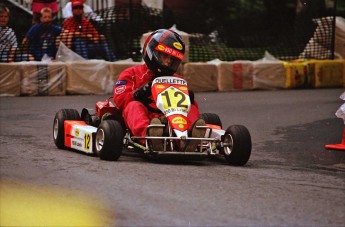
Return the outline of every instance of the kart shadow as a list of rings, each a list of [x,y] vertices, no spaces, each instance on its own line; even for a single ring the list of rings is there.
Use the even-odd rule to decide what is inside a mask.
[[[67,147],[63,149],[61,149],[69,152],[72,152],[76,154],[84,155],[85,156],[94,157],[98,158],[98,156],[96,154],[92,153],[87,153],[77,150],[71,148],[67,148]]]
[[[125,150],[123,150],[122,154],[119,160],[115,161],[108,161],[111,162],[143,162],[161,165],[177,165],[204,166],[223,165],[230,166],[223,156],[216,156],[194,157],[189,157],[177,155],[177,156],[172,155],[160,156],[152,156],[146,155],[142,153]],[[95,153],[90,154],[73,149],[69,148],[66,148],[62,149],[79,155],[83,155],[87,157],[91,157],[99,159],[99,158]],[[251,166],[250,164],[246,164],[247,167]]]
[[[132,159],[134,161],[138,161],[138,158],[139,159],[144,162],[156,164],[169,165],[184,165],[201,166],[222,165],[228,165],[227,161],[222,157],[209,156],[205,157],[189,157],[177,155],[150,156],[142,153],[135,153],[128,151],[123,151],[122,155]]]

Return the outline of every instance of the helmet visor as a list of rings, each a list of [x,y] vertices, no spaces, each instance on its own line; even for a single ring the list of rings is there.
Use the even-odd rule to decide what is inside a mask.
[[[184,56],[183,53],[180,52],[165,45],[160,43],[160,44],[157,45],[155,49],[155,55],[156,55],[158,60],[162,66],[169,68],[174,71],[176,72]]]

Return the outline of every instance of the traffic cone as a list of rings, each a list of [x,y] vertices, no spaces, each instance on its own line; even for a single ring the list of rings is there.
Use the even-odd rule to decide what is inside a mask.
[[[344,132],[342,137],[342,141],[341,144],[333,144],[325,145],[325,148],[330,149],[340,150],[344,150],[345,152],[345,129],[344,127]]]

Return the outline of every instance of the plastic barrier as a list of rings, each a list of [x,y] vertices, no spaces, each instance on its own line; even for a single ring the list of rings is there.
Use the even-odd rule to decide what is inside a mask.
[[[280,89],[345,87],[345,60],[304,60],[292,62],[273,61],[271,60],[223,62],[219,61],[193,63],[189,62],[184,64],[179,68],[178,73],[186,78],[190,88],[197,92],[220,91],[232,91],[258,89]],[[41,95],[108,94],[112,94],[114,85],[117,80],[120,73],[125,69],[132,66],[143,64],[142,62],[135,62],[131,60],[127,60],[114,62],[109,62],[102,60],[87,60],[83,61],[59,62],[36,62],[0,63],[0,96]]]
[[[19,69],[18,68],[19,64],[4,63],[0,63],[0,96],[19,96],[20,94],[20,88],[21,74]]]
[[[312,74],[309,73],[308,67],[308,63],[304,62],[290,62],[284,64],[286,71],[286,82],[285,87],[288,88],[308,88],[312,87]]]
[[[23,95],[35,96],[38,95],[66,95],[66,66],[64,63],[56,62],[52,63],[36,62],[23,62],[20,66],[21,75],[20,94]]]
[[[286,88],[286,72],[285,67],[283,62],[279,61],[255,61],[253,64],[253,81],[254,81],[253,85],[254,89],[282,89]]]
[[[82,61],[70,62],[66,63],[67,71],[67,86],[66,90],[67,94],[107,94],[112,93],[114,83],[111,78],[110,69],[107,61],[101,60],[89,60],[87,61]]]
[[[218,90],[217,79],[217,67],[215,64],[203,63],[187,63],[183,65],[183,74],[182,72],[183,77],[187,80],[189,88],[196,92],[209,91],[216,91]]]
[[[218,79],[217,83],[219,91],[224,91],[245,90],[249,90],[253,89],[253,61],[235,61],[233,62],[222,62],[217,65],[218,69]]]
[[[311,75],[313,81],[312,82],[312,86],[315,88],[337,87],[341,87],[344,86],[345,64],[345,60],[311,60],[313,61],[308,61],[309,71]]]

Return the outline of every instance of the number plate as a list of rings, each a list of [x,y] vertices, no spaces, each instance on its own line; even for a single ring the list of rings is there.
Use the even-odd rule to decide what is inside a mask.
[[[191,105],[188,90],[187,84],[186,80],[181,78],[171,77],[158,77],[153,81],[152,90],[152,94],[156,102],[157,109],[158,107],[168,119],[173,128],[174,129],[182,132],[188,130],[187,120],[187,116],[190,110]]]

